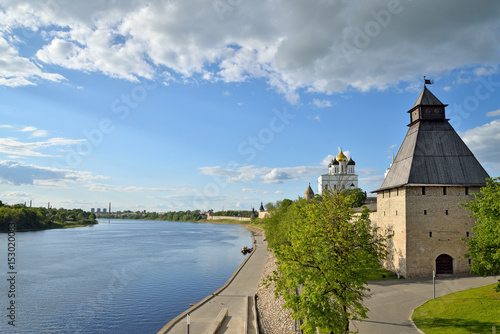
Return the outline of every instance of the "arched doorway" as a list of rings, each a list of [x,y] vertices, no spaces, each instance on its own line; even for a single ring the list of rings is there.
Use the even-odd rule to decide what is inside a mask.
[[[446,254],[440,254],[436,259],[436,274],[453,274],[453,258],[450,256]]]

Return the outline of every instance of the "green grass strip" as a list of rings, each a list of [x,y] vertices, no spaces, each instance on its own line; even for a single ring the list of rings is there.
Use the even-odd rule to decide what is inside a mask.
[[[432,334],[491,333],[493,323],[500,328],[500,293],[495,292],[496,284],[486,286],[449,294],[434,300],[430,300],[415,310],[413,314],[412,319],[419,329],[428,334]]]

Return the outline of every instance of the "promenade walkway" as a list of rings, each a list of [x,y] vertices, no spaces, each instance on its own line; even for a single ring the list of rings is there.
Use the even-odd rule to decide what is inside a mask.
[[[216,334],[229,333],[244,333],[244,321],[247,315],[248,300],[247,296],[254,296],[258,286],[264,267],[267,255],[267,243],[261,233],[254,237],[254,249],[224,286],[177,317],[164,326],[157,334],[187,334],[187,328],[186,315],[190,313],[190,334],[203,334],[210,328],[223,308],[228,308],[228,313]],[[255,329],[249,328],[248,333],[252,333]]]
[[[352,330],[358,329],[360,334],[422,334],[412,323],[410,319],[413,309],[419,306],[426,301],[433,298],[433,294],[432,279],[412,279],[410,280],[398,280],[376,281],[369,282],[370,293],[371,297],[364,300],[364,304],[371,310],[368,313],[368,319],[360,322],[353,322]],[[436,277],[436,298],[451,293],[491,284],[497,283],[498,277],[465,277],[455,276],[446,278]]]

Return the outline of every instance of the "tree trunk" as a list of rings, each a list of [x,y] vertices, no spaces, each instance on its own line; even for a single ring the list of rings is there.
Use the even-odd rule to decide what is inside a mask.
[[[344,327],[344,333],[347,334],[349,333],[349,318],[347,316],[347,306],[344,304],[342,304],[343,313],[342,317],[343,316],[345,324]]]

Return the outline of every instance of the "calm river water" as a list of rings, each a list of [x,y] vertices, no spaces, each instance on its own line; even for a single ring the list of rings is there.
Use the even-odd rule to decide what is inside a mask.
[[[173,318],[189,307],[189,303],[199,301],[219,288],[231,275],[245,258],[240,252],[242,246],[251,246],[251,233],[241,226],[178,222],[120,220],[104,220],[95,226],[69,229],[16,233],[16,253],[15,298],[7,296],[11,287],[7,274],[10,270],[7,265],[7,234],[0,234],[0,311],[0,333],[155,333]],[[8,324],[9,302],[15,300],[15,327]]]

